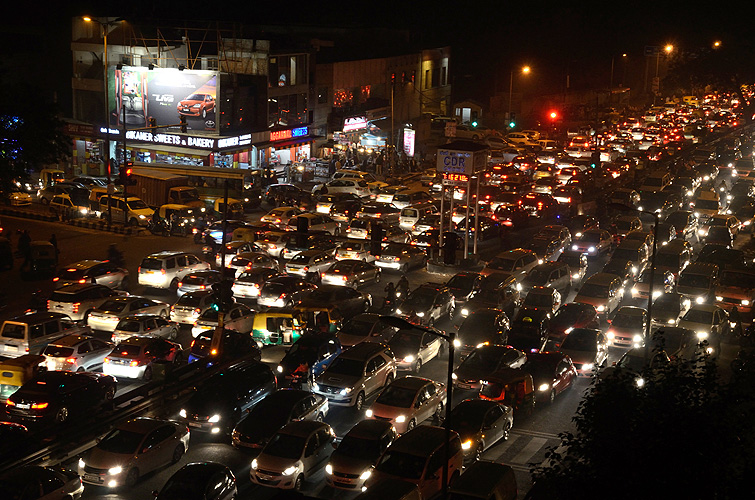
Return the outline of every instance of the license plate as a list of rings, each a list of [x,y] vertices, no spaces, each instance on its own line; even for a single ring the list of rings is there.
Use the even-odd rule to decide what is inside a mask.
[[[201,424],[196,422],[190,422],[187,424],[191,427],[201,427]]]
[[[258,478],[262,480],[272,480],[275,479],[271,476],[261,474],[257,474]]]
[[[16,407],[20,409],[28,409],[30,408],[30,404],[17,404]]]
[[[18,351],[18,347],[17,346],[9,345],[5,345],[4,349],[7,351],[13,352],[17,352]]]
[[[102,482],[102,480],[98,475],[90,474],[85,474],[84,477],[85,480],[93,482]]]

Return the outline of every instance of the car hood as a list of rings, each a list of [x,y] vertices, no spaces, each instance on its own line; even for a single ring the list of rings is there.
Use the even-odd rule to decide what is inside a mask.
[[[338,454],[337,451],[332,454],[329,462],[333,468],[334,471],[350,474],[355,474],[359,475],[375,464],[373,460],[357,458]]]
[[[263,451],[257,458],[258,469],[268,470],[272,472],[281,472],[290,467],[295,466],[298,461],[298,459],[279,457],[266,454]]]
[[[318,383],[344,388],[349,387],[353,387],[362,377],[338,374],[328,374],[327,371],[318,378]]]
[[[707,324],[694,322],[687,320],[681,319],[677,326],[680,328],[685,328],[691,330],[695,332],[700,331],[704,331],[709,332],[711,329],[711,325]]]
[[[243,437],[244,442],[256,444],[265,444],[286,422],[271,419],[257,418],[250,418],[248,417],[240,422],[235,428]]]
[[[457,368],[455,372],[457,376],[459,381],[468,380],[478,380],[483,379],[494,370],[489,371],[482,367],[467,365],[463,364]]]
[[[89,455],[85,460],[86,465],[93,468],[102,469],[107,469],[118,466],[125,467],[133,456],[136,451],[135,449],[133,453],[120,454],[102,450],[98,447],[93,447]]]
[[[596,353],[593,351],[587,351],[568,349],[561,349],[560,352],[569,356],[572,360],[575,365],[580,364],[590,363],[594,363],[596,358]]]

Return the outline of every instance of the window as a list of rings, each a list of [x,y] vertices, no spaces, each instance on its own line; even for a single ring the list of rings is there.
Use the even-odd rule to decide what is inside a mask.
[[[428,384],[425,388],[426,394],[426,398],[428,399],[435,395],[437,391],[436,385],[432,384]]]
[[[176,263],[175,258],[170,258],[165,261],[165,268],[168,269],[173,269],[176,267]]]
[[[54,475],[51,471],[47,476],[41,479],[41,483],[43,495],[50,495],[56,490],[64,488],[64,483],[61,479]],[[35,496],[28,498],[37,498]]]
[[[196,265],[200,263],[199,259],[196,257],[192,255],[188,255],[186,256],[189,265]]]
[[[385,365],[386,363],[382,356],[378,356],[371,360],[371,362],[374,366],[375,371],[376,370]]]
[[[447,85],[447,69],[446,67],[442,67],[441,70],[441,80],[440,85],[443,86]]]
[[[45,335],[49,335],[57,333],[60,331],[60,325],[58,321],[54,321],[46,322],[45,327]]]
[[[429,89],[431,85],[429,84],[431,83],[430,78],[430,70],[428,69],[426,70],[425,71],[425,83],[424,87],[425,89]]]
[[[78,354],[84,354],[88,353],[92,351],[92,348],[89,341],[80,344],[78,350]]]

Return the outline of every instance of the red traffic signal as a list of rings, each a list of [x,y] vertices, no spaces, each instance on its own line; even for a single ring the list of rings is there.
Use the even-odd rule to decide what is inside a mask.
[[[548,115],[551,120],[555,120],[558,119],[559,115],[557,111],[555,110],[551,110]]]

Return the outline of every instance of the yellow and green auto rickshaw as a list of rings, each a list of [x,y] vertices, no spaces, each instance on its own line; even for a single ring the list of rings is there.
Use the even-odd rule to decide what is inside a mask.
[[[327,307],[320,306],[316,307],[295,306],[293,311],[294,327],[294,331],[301,335],[307,332],[328,333],[335,333],[340,330],[342,324],[343,318],[336,305],[331,305]]]
[[[294,329],[294,320],[292,311],[272,311],[256,312],[253,323],[252,336],[258,346],[271,345],[291,345],[301,336],[300,332]]]
[[[27,354],[16,358],[6,360],[0,363],[0,402],[4,402],[17,390],[25,383],[31,379],[38,373],[46,369],[45,363],[46,357],[42,355]]]

